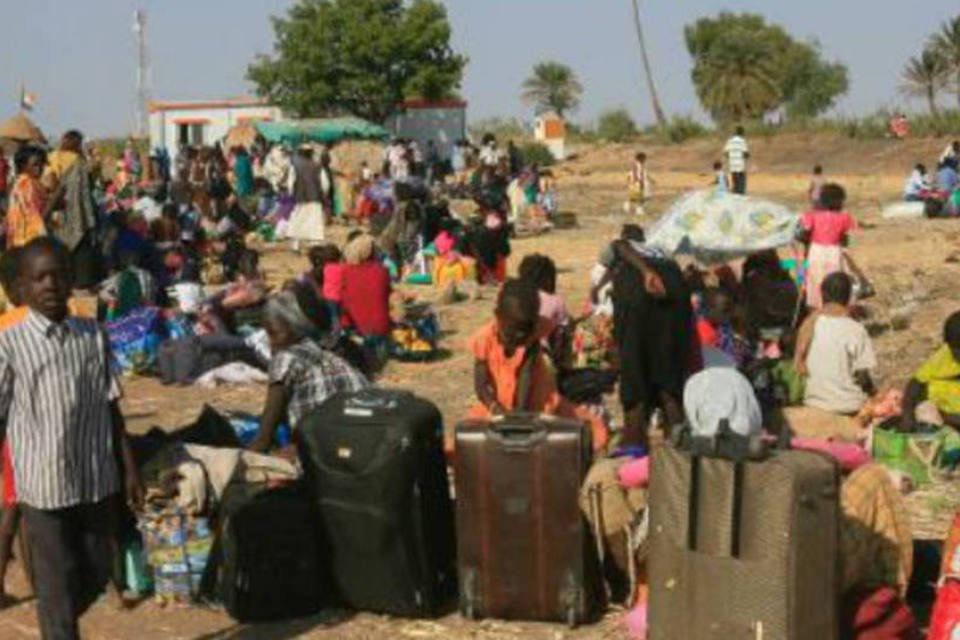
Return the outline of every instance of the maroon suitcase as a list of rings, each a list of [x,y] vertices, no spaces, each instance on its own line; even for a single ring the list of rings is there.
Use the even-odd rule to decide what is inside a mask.
[[[601,585],[594,548],[578,504],[579,489],[591,461],[590,429],[578,421],[531,415],[517,415],[493,421],[467,420],[456,427],[456,501],[460,611],[468,618],[492,617],[504,619],[562,621],[572,626],[591,619],[596,613]]]

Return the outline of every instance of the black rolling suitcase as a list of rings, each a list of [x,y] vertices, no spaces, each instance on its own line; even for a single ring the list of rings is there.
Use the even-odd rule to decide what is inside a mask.
[[[334,585],[345,605],[357,609],[411,617],[435,615],[440,605],[453,595],[456,586],[454,520],[442,443],[442,419],[435,405],[408,392],[373,388],[358,393],[336,394],[300,425],[301,455],[309,484],[319,505],[321,532],[329,549],[328,561]]]
[[[316,613],[330,596],[324,589],[315,504],[300,485],[270,489],[261,484],[233,484],[225,491],[219,513],[219,535],[214,552],[216,559],[216,594],[230,616],[241,622],[257,622],[302,617]]]

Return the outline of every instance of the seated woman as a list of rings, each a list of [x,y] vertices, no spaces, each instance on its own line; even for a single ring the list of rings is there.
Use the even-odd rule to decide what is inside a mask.
[[[305,315],[293,291],[285,291],[270,298],[265,309],[265,326],[270,342],[272,357],[269,370],[269,384],[258,435],[248,446],[248,450],[262,452],[268,450],[273,442],[275,433],[280,424],[287,422],[295,434],[303,418],[326,401],[332,395],[339,392],[352,392],[366,388],[370,384],[363,375],[338,356],[323,349],[315,339],[318,335],[317,326]]]
[[[524,411],[584,419],[591,423],[593,449],[599,451],[605,447],[608,437],[606,426],[588,413],[579,409],[560,395],[552,369],[540,349],[540,341],[549,329],[549,322],[539,316],[540,301],[537,289],[526,282],[511,279],[504,284],[498,297],[494,319],[481,328],[469,341],[469,347],[474,356],[474,388],[479,402],[471,407],[468,415],[473,418],[487,418],[516,411]]]
[[[389,271],[376,258],[376,241],[371,235],[363,233],[357,236],[348,243],[343,252],[345,262],[341,269],[341,308],[344,324],[369,343],[386,342],[390,328],[389,302],[391,290]]]
[[[921,402],[928,401],[937,407],[946,424],[960,429],[960,312],[954,312],[946,321],[943,328],[943,343],[917,371],[906,387],[903,397],[901,426],[904,431],[913,431],[916,425],[916,408]]]
[[[850,305],[852,294],[852,279],[846,273],[836,272],[828,276],[823,282],[822,291],[824,306],[822,310],[810,316],[801,327],[798,337],[795,358],[795,370],[806,378],[804,405],[835,414],[854,417],[876,390],[870,372],[877,364],[871,340],[865,328],[850,316]]]

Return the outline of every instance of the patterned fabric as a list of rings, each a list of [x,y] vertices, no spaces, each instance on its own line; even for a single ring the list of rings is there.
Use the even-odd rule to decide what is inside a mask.
[[[20,174],[10,195],[9,207],[6,216],[6,245],[8,249],[23,246],[35,238],[46,234],[43,214],[46,203],[45,193],[39,181],[25,174]]]
[[[160,311],[153,307],[139,307],[117,320],[105,324],[114,358],[113,365],[119,372],[137,374],[152,370],[156,366],[159,347],[164,329]]]
[[[94,228],[96,224],[90,178],[86,162],[79,158],[66,171],[62,178],[61,182],[64,189],[64,197],[65,209],[55,218],[52,232],[72,251],[76,249],[86,234]]]
[[[0,414],[8,415],[8,436],[11,442],[17,491],[21,502],[38,509],[58,509],[83,503],[95,503],[117,492],[119,486],[113,451],[111,403],[121,396],[120,386],[109,367],[111,358],[107,339],[95,321],[70,317],[58,325],[31,310],[23,321],[0,333]]]
[[[321,405],[331,396],[337,393],[358,391],[369,386],[367,379],[359,372],[338,356],[321,348],[316,342],[306,339],[292,347],[275,354],[270,364],[269,375],[270,384],[282,384],[287,392],[288,402],[287,411],[289,424],[294,430],[307,414]]]
[[[789,245],[794,238],[798,217],[794,212],[782,205],[756,198],[717,193],[713,190],[689,193],[679,198],[647,233],[647,244],[660,248],[669,253],[690,255],[704,263],[724,262],[760,251]]]
[[[898,589],[901,595],[905,594],[912,570],[913,544],[908,515],[900,492],[894,485],[886,469],[876,464],[868,464],[852,473],[841,486],[841,551],[844,592],[853,587],[887,585]]]

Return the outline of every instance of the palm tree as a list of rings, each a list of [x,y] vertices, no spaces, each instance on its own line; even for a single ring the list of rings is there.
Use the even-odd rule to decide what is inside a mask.
[[[715,120],[721,123],[740,122],[757,119],[778,106],[782,100],[782,94],[775,57],[766,42],[750,33],[739,30],[717,40],[711,48],[709,57],[704,55],[693,71],[693,79],[699,99]]]
[[[909,59],[902,73],[902,84],[901,89],[905,94],[927,98],[928,106],[931,114],[936,115],[938,111],[936,100],[937,91],[942,87],[950,71],[950,65],[937,49],[928,47],[918,56]]]
[[[666,125],[666,117],[658,96],[655,84],[648,53],[646,48],[641,16],[640,0],[632,0],[635,27],[638,40],[648,88],[650,95],[653,110],[658,126],[663,127]]]
[[[960,15],[943,24],[939,33],[934,36],[930,45],[936,50],[945,61],[948,66],[948,73],[952,72],[955,76],[958,104],[960,104]]]
[[[538,112],[552,110],[562,117],[564,113],[577,108],[584,89],[569,66],[555,61],[545,61],[535,65],[532,74],[523,82],[521,98],[534,105]]]

